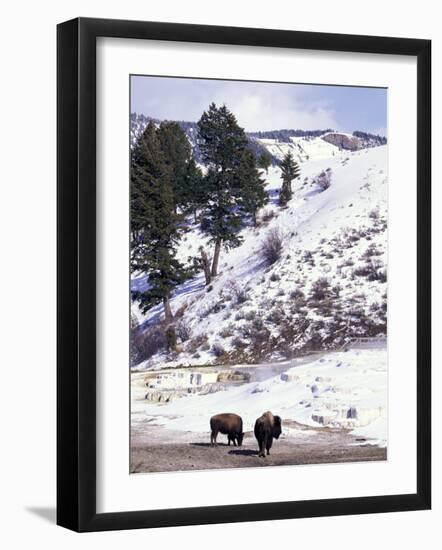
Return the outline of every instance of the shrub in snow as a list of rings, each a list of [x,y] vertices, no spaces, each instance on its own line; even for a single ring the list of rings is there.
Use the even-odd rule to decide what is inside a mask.
[[[190,327],[188,323],[182,319],[177,325],[176,330],[177,337],[180,338],[182,342],[185,342],[189,340],[191,335],[191,331]]]
[[[297,315],[307,315],[308,313],[305,306],[307,304],[303,301],[299,302],[297,302],[289,308],[290,314],[294,316]]]
[[[267,223],[268,222],[272,220],[275,216],[275,211],[271,209],[266,209],[261,213],[260,217],[260,221]]]
[[[354,261],[350,258],[349,258],[343,262],[339,267],[350,267],[354,266]]]
[[[354,243],[360,240],[360,236],[358,232],[356,230],[348,235],[347,242],[347,247],[350,243],[350,246]]]
[[[312,252],[308,250],[305,250],[302,257],[302,262],[313,267],[315,264],[315,263]]]
[[[332,288],[332,290],[334,295],[338,298],[340,295],[340,291],[341,293],[342,287],[338,284]]]
[[[320,334],[316,331],[312,330],[309,335],[307,341],[305,342],[304,349],[306,351],[318,351],[323,349],[323,340]]]
[[[212,346],[211,350],[214,355],[218,358],[223,356],[226,352],[225,348],[219,343],[214,343]]]
[[[279,230],[275,228],[273,228],[268,231],[266,236],[262,243],[261,253],[265,261],[268,265],[273,265],[280,258],[282,251],[283,245],[283,241],[282,236]]]
[[[256,318],[258,319],[254,319],[252,324],[254,329],[255,330],[260,331],[264,329],[264,324],[261,318]]]
[[[321,190],[322,191],[324,191],[330,187],[331,183],[332,176],[332,172],[331,168],[327,168],[326,170],[322,172],[315,178],[315,182]]]
[[[249,295],[248,290],[245,286],[241,286],[237,281],[231,280],[226,284],[227,288],[230,292],[231,296],[233,300],[236,304],[243,304],[249,300]]]
[[[160,351],[164,350],[166,347],[166,338],[163,325],[154,325],[142,331],[138,329],[131,331],[131,360],[133,365],[137,364],[148,359]]]
[[[383,254],[383,252],[377,249],[376,244],[372,243],[363,254],[360,259],[364,259],[367,260],[374,256],[379,256]]]
[[[266,321],[276,324],[280,324],[284,317],[284,313],[282,309],[278,308],[274,308],[276,309],[271,310],[266,317]]]
[[[261,329],[256,329],[253,325],[249,334],[250,345],[249,349],[252,359],[258,361],[270,354],[273,348],[273,343],[270,331],[265,327],[263,325]]]
[[[333,299],[325,299],[321,301],[316,303],[311,307],[313,307],[317,310],[317,314],[322,316],[323,317],[329,317],[333,316],[335,310],[336,304]]]
[[[247,289],[243,288],[244,289],[239,289],[239,290],[236,295],[236,303],[238,304],[242,304],[248,301],[249,299],[249,295]]]
[[[235,350],[241,350],[247,347],[247,343],[238,336],[231,341],[232,345]]]
[[[206,310],[202,316],[202,318],[204,318],[213,313],[217,313],[226,308],[226,305],[221,301],[213,303],[206,309]]]
[[[228,338],[232,336],[234,331],[234,326],[231,324],[229,324],[229,325],[223,328],[219,333],[219,335],[223,338]]]
[[[276,273],[272,273],[270,277],[270,281],[275,282],[280,280],[280,276]]]
[[[310,297],[314,300],[318,301],[323,300],[327,298],[331,295],[331,289],[330,284],[328,279],[324,277],[321,277],[314,282],[311,289]]]
[[[202,333],[189,340],[186,346],[187,351],[191,352],[192,353],[197,351],[200,349],[204,350],[208,348],[208,339],[207,335]]]
[[[300,302],[304,300],[305,299],[305,295],[304,294],[300,288],[296,288],[296,289],[291,291],[290,293],[290,297],[291,299],[297,301],[295,302]]]
[[[251,335],[253,331],[253,325],[251,322],[243,324],[240,328],[240,331],[241,335],[245,338],[249,338]]]
[[[380,261],[371,259],[364,264],[360,266],[353,271],[353,276],[366,277],[370,281],[375,281],[386,282],[386,270],[381,269],[384,264]]]
[[[244,316],[244,318],[248,321],[253,321],[256,317],[257,312],[255,310],[251,310],[247,312],[246,312]]]
[[[372,209],[369,213],[369,217],[373,220],[378,220],[380,216],[379,209]]]

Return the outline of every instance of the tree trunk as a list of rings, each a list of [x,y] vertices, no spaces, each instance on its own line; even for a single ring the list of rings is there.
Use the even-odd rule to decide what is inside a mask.
[[[171,323],[173,320],[173,316],[170,304],[170,301],[169,296],[163,298],[164,311],[165,315],[165,319],[166,323]]]
[[[205,276],[206,285],[210,285],[212,275],[211,274],[210,261],[205,250],[201,247],[200,251],[201,257],[201,261]]]
[[[211,273],[212,277],[216,277],[218,272],[218,268],[219,258],[221,247],[221,239],[217,239],[215,245],[214,255],[212,265]]]

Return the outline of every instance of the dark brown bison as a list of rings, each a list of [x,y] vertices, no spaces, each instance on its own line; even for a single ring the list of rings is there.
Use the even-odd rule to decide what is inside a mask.
[[[228,446],[232,440],[234,446],[241,446],[244,437],[243,428],[243,423],[242,419],[239,415],[231,413],[224,413],[213,416],[210,420],[211,436],[211,444],[216,446],[217,442],[216,440],[218,433],[226,434],[228,437]]]
[[[268,456],[270,453],[270,448],[272,447],[273,439],[274,438],[278,439],[282,430],[281,428],[282,422],[280,417],[272,414],[269,410],[255,421],[254,433],[259,445],[259,452],[258,456],[265,457],[265,450]]]

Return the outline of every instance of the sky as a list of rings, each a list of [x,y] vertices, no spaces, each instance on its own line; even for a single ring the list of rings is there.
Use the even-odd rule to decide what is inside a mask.
[[[131,111],[162,120],[174,120],[197,121],[212,101],[219,105],[225,104],[235,115],[240,125],[247,131],[290,129],[300,129],[307,130],[331,128],[338,131],[349,132],[360,130],[385,136],[387,135],[387,90],[382,88],[371,88],[318,85],[196,79],[131,75]]]

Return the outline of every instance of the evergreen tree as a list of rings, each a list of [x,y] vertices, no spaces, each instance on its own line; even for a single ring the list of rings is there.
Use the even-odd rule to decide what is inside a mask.
[[[156,127],[151,121],[146,127],[135,148],[132,154],[131,163],[131,191],[130,196],[131,228],[133,240],[135,244],[139,241],[139,237],[140,233],[146,224],[146,220],[154,215],[153,203],[149,199],[154,190],[160,185],[165,169],[165,165],[159,142],[156,138]],[[136,256],[132,261],[136,263]],[[134,264],[135,269],[138,267]]]
[[[243,238],[238,234],[242,225],[242,221],[235,181],[231,173],[228,178],[224,177],[220,181],[220,173],[210,168],[204,179],[207,200],[202,212],[202,216],[204,220],[203,231],[210,236],[210,242],[215,244],[212,260],[211,275],[214,278],[218,272],[219,257],[222,245],[226,249],[238,247],[241,243]]]
[[[281,163],[281,172],[282,184],[279,196],[279,202],[281,206],[287,205],[288,201],[291,200],[293,194],[292,189],[292,181],[300,176],[300,171],[298,163],[294,159],[291,151],[288,151],[284,157]]]
[[[264,169],[268,175],[268,170],[270,166],[272,163],[272,158],[271,154],[267,151],[266,150],[262,152],[262,153],[258,158],[257,164],[259,168]]]
[[[159,303],[163,302],[166,322],[170,323],[173,319],[170,303],[170,296],[173,289],[187,278],[187,270],[176,258],[176,248],[179,238],[178,225],[179,217],[175,212],[175,205],[173,185],[173,171],[171,165],[167,162],[154,124],[150,122],[139,140],[132,156],[131,177],[131,227],[132,231],[131,254],[131,269],[144,272],[148,277],[148,291],[134,294],[134,298],[138,299],[144,311]]]
[[[250,150],[245,150],[242,156],[237,175],[240,200],[240,207],[243,212],[251,216],[254,224],[256,224],[256,212],[267,203],[269,199],[265,187],[265,181],[261,179],[260,174],[256,166],[256,159],[254,154]]]
[[[206,198],[204,210],[205,231],[210,235],[210,241],[215,244],[211,270],[212,277],[217,275],[218,265],[221,246],[229,248],[238,246],[241,242],[238,232],[241,226],[241,218],[239,209],[238,182],[237,174],[241,161],[242,155],[247,145],[247,138],[245,132],[238,124],[234,115],[224,105],[218,108],[213,102],[203,114],[198,122],[199,144],[201,155],[208,167],[208,171],[205,177]]]
[[[247,146],[247,138],[243,129],[239,126],[235,117],[224,105],[218,108],[213,102],[207,111],[203,113],[198,123],[199,143],[201,154],[205,162],[218,171],[226,172],[233,169],[238,166],[242,152]]]
[[[187,163],[183,189],[183,201],[186,211],[193,214],[195,222],[197,221],[197,213],[203,206],[206,199],[206,195],[204,187],[204,178],[201,170],[197,165],[193,158]]]
[[[286,206],[287,204],[291,199],[293,194],[290,186],[288,181],[287,180],[283,180],[279,195],[279,202],[280,206]]]
[[[192,149],[186,135],[177,122],[163,121],[160,125],[157,131],[158,138],[164,157],[165,162],[171,172],[172,183],[175,205],[175,209],[185,207],[189,197],[189,190],[187,187],[188,181],[187,177],[188,165],[192,157]]]

